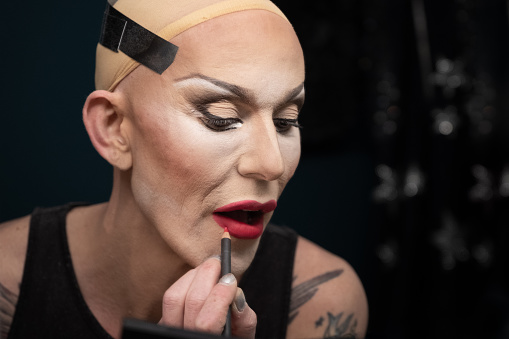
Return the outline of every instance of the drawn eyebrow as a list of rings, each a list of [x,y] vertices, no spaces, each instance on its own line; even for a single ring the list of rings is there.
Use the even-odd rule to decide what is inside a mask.
[[[236,85],[214,78],[204,75],[200,73],[194,73],[190,75],[176,79],[176,82],[182,82],[188,80],[196,79],[200,79],[210,83],[232,94],[242,100],[249,103],[255,103],[254,96],[250,90],[240,86]],[[281,100],[278,103],[275,110],[276,112],[286,106],[290,103],[297,104],[299,111],[303,105],[304,101],[304,83],[302,83],[294,88]]]
[[[194,73],[188,76],[176,79],[176,82],[180,82],[184,81],[198,78],[206,81],[231,93],[240,98],[245,100],[250,101],[252,96],[249,90],[245,88],[214,78],[198,73]]]
[[[275,111],[277,112],[289,104],[295,104],[298,108],[299,112],[304,104],[305,95],[304,88],[304,83],[301,83],[300,85],[296,87],[287,94],[280,102],[276,107]]]

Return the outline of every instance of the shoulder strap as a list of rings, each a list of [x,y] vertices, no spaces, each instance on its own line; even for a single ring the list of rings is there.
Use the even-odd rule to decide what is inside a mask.
[[[253,261],[241,280],[240,285],[244,292],[249,306],[256,312],[258,321],[256,338],[285,338],[288,321],[294,260],[297,238],[296,232],[288,228],[273,225],[269,225],[263,235]]]

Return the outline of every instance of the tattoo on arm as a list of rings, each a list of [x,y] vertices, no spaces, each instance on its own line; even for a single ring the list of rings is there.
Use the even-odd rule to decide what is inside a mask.
[[[293,321],[298,314],[298,309],[307,302],[312,299],[318,290],[318,286],[332,279],[337,277],[344,272],[341,268],[340,270],[330,271],[304,282],[296,286],[292,290],[290,304],[290,309],[289,316],[288,325]],[[296,278],[294,276],[294,281]]]
[[[0,283],[0,338],[7,338],[8,333],[12,322],[17,302],[18,296],[12,292]]]
[[[357,321],[354,317],[354,314],[352,313],[341,322],[341,319],[344,313],[344,311],[334,316],[331,312],[327,312],[328,320],[328,324],[324,334],[323,338],[356,338],[356,333]],[[324,320],[321,316],[320,318],[315,324],[316,328],[317,327],[321,326],[321,322]]]

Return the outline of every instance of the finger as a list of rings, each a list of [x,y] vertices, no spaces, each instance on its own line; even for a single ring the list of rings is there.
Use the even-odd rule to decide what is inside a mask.
[[[201,310],[196,319],[196,330],[220,334],[224,328],[228,311],[233,300],[237,289],[237,280],[233,274],[229,273],[222,277],[216,285],[212,289]]]
[[[197,316],[200,312],[203,306],[214,286],[216,285],[220,275],[220,260],[214,257],[208,259],[196,268],[196,275],[190,285],[186,297],[184,311],[184,320],[183,324],[185,328],[193,330],[197,328],[195,325]]]
[[[247,303],[242,289],[237,288],[236,294],[233,302],[231,310],[232,318],[232,334],[237,337],[244,338],[255,338],[255,335],[257,323],[257,317],[255,312],[251,309]]]
[[[189,287],[196,275],[196,269],[191,269],[171,286],[165,293],[163,297],[162,308],[162,317],[158,324],[169,326],[178,327],[183,327],[184,312],[185,302]]]

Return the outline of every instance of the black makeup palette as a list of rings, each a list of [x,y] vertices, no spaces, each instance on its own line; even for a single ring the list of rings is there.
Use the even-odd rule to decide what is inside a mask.
[[[125,319],[123,323],[122,339],[195,339],[220,339],[225,337],[202,332],[190,331],[182,329],[163,326],[136,319]]]

